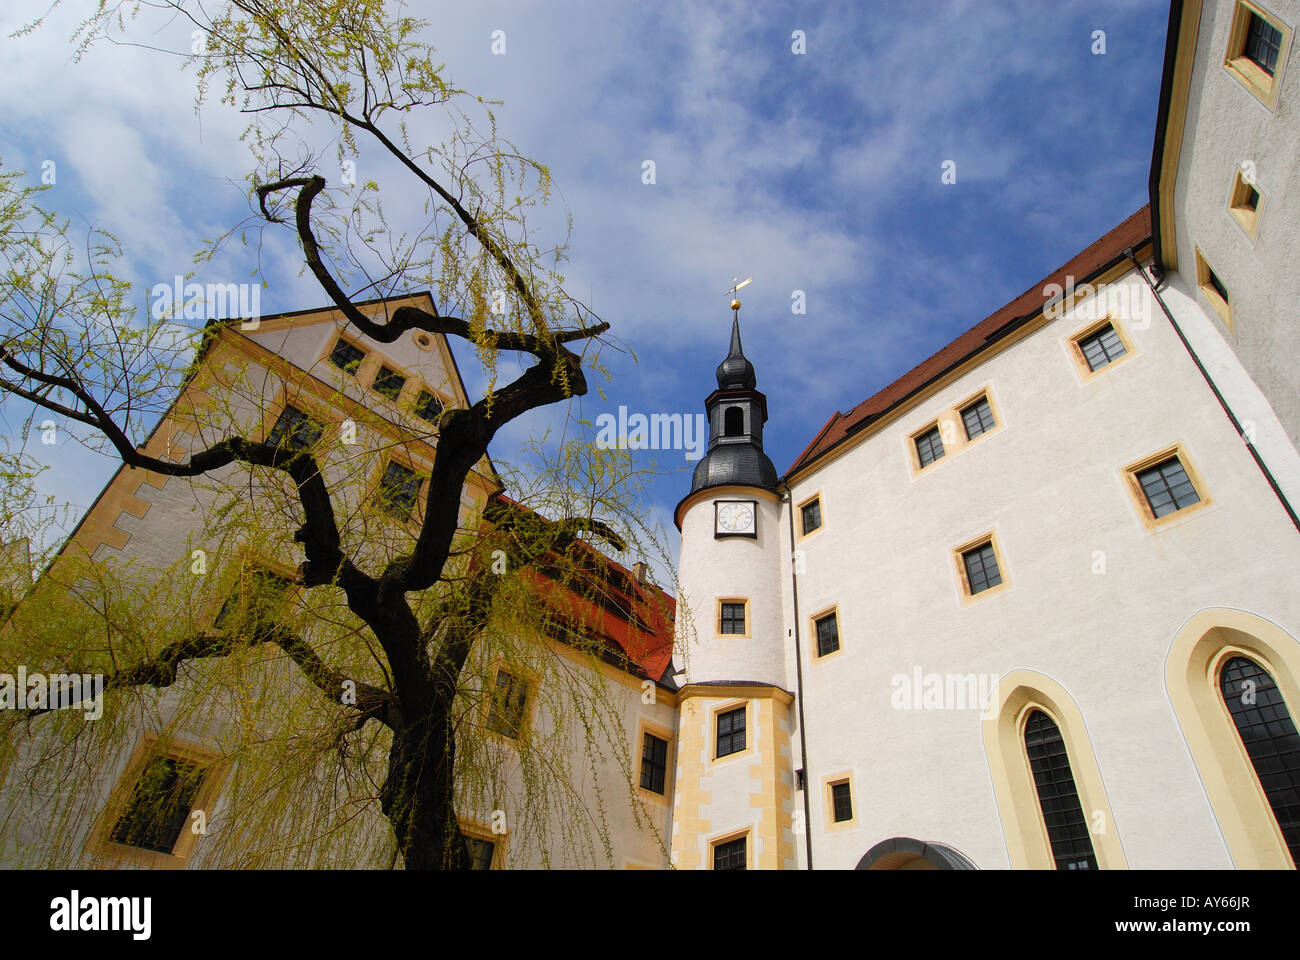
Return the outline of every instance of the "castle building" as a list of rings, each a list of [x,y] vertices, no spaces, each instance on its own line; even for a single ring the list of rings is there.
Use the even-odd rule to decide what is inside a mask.
[[[1294,868],[1300,859],[1300,601],[1300,402],[1296,324],[1300,73],[1288,67],[1300,2],[1173,2],[1150,182],[1150,203],[935,354],[845,412],[834,413],[782,475],[764,450],[764,424],[779,419],[743,346],[740,301],[733,301],[729,345],[704,399],[710,440],[673,517],[682,537],[675,598],[649,581],[644,565],[599,564],[600,599],[572,594],[544,569],[535,580],[538,604],[564,599],[571,616],[552,633],[513,644],[494,636],[472,668],[477,689],[508,691],[480,720],[489,733],[483,781],[459,814],[477,868],[564,867],[584,844],[611,867],[701,869]],[[11,811],[0,834],[0,863],[167,867],[377,865],[387,825],[372,811],[330,840],[255,861],[259,809],[221,753],[241,710],[180,715],[177,685],[139,696],[138,735],[73,784],[0,768]],[[340,456],[328,467],[334,480],[412,512],[436,446],[437,410],[469,402],[445,341],[423,333],[384,345],[348,333],[334,310],[275,317],[254,332],[223,325],[205,355],[204,392],[240,380],[221,405],[269,436],[360,426],[363,457]],[[168,567],[194,535],[208,495],[193,483],[122,469],[87,514],[64,552]],[[132,791],[157,756],[175,765],[211,760],[213,773],[176,803],[175,822],[203,808],[214,835],[143,836],[131,826]],[[524,731],[557,745],[588,771],[565,805],[531,814]],[[184,394],[147,444],[152,453],[194,449],[214,431],[193,391]],[[586,672],[606,685],[596,740],[572,735],[572,703],[554,695],[562,675]],[[464,492],[465,525],[504,492],[486,457]],[[250,549],[223,576],[251,581],[285,561]],[[572,833],[574,811],[607,808],[608,832],[598,841]],[[314,695],[302,680],[278,673],[263,680],[295,698]],[[317,772],[286,789],[329,792]],[[581,657],[574,630],[602,652]]]

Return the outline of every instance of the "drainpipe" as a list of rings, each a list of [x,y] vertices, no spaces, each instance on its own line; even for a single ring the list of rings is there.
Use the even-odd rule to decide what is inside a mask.
[[[1169,310],[1146,271],[1138,261],[1131,247],[1124,251],[1124,256],[1131,261],[1146,284],[1232,425],[1242,440],[1297,531],[1300,532],[1300,520],[1251,440],[1246,436],[1245,432]]]
[[[793,503],[790,491],[786,488],[783,503],[787,505],[791,548],[791,572],[796,663],[796,693],[798,701],[798,709],[800,733],[801,759],[803,774],[803,798],[807,870],[811,870],[813,866],[809,788],[810,779],[807,752],[806,727],[804,713],[804,696],[799,619],[797,576],[794,557],[795,551],[795,536],[793,522]]]

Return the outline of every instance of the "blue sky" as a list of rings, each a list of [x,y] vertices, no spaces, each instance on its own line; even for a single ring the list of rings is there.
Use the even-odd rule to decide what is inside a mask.
[[[588,420],[623,403],[633,412],[699,412],[728,341],[727,289],[733,276],[756,278],[742,294],[745,345],[768,399],[767,451],[782,472],[832,414],[856,404],[1026,289],[1144,204],[1168,10],[1165,2],[662,3],[515,3],[414,4],[457,85],[506,103],[497,111],[501,132],[552,170],[561,204],[574,217],[568,287],[614,325],[612,335],[638,355],[605,353],[615,378],[576,411]],[[67,40],[80,4],[22,40],[7,34],[48,6],[46,0],[12,0],[1,13],[0,155],[6,167],[38,172],[44,158],[58,161],[59,185],[42,199],[66,216],[103,225],[123,237],[135,278],[146,285],[184,271],[203,240],[248,213],[240,185],[248,159],[234,139],[242,121],[219,106],[192,110],[193,79],[162,54],[103,46],[73,65]],[[45,488],[84,508],[114,467],[69,444],[28,448],[52,464]],[[291,243],[270,244],[264,313],[324,305],[326,297],[299,271]],[[659,455],[652,505],[665,524],[688,485],[690,464],[676,453]],[[492,455],[507,461],[521,439],[562,421],[562,412],[544,411],[498,436]],[[453,345],[472,394],[481,383],[472,351]],[[222,267],[246,274],[250,253],[236,247]],[[404,184],[394,178],[384,191],[387,206],[399,209]],[[506,31],[506,54],[491,53],[494,30]],[[17,430],[17,408],[8,404],[0,428]],[[806,294],[807,314],[790,312],[795,290]],[[791,52],[795,30],[805,31],[806,54]],[[943,162],[955,163],[956,183],[941,183]],[[646,160],[655,162],[656,183],[641,183]],[[1092,53],[1096,30],[1105,31],[1105,55]]]

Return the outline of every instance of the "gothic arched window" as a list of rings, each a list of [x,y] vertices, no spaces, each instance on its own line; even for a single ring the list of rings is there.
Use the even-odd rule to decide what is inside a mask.
[[[1044,821],[1046,825],[1056,869],[1098,869],[1086,819],[1081,806],[1064,741],[1056,723],[1043,710],[1033,710],[1025,724],[1024,739]]]
[[[730,437],[743,435],[744,431],[744,417],[743,410],[739,407],[728,407],[724,413],[724,435]]]
[[[1300,865],[1300,736],[1284,699],[1271,674],[1253,660],[1240,656],[1234,656],[1223,663],[1219,679],[1220,692],[1234,722],[1293,860]]]

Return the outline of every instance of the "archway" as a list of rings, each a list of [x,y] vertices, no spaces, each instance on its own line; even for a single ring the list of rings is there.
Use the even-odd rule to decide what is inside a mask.
[[[894,837],[876,844],[862,857],[855,868],[859,870],[972,870],[977,869],[969,859],[954,849],[942,843],[924,842],[909,837]]]

